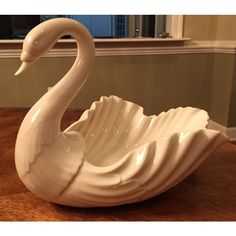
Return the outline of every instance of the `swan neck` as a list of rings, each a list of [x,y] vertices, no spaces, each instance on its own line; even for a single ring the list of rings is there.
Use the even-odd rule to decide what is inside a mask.
[[[85,27],[84,27],[79,23],[71,26],[69,22],[69,25],[65,26],[65,32],[63,29],[59,36],[71,34],[75,38],[77,46],[77,56],[75,61],[73,65],[70,69],[60,81],[47,93],[45,95],[39,102],[40,107],[44,110],[45,119],[49,118],[54,120],[54,126],[52,129],[57,133],[61,133],[60,129],[61,121],[63,114],[85,83],[88,76],[94,60],[94,43],[92,37]]]

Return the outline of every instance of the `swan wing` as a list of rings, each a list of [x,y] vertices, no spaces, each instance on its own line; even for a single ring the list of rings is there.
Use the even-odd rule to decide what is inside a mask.
[[[209,130],[205,128],[209,117],[206,112],[195,108],[183,108],[171,109],[167,112],[163,112],[158,116],[144,116],[142,107],[136,105],[113,96],[111,97],[102,97],[99,102],[93,103],[92,107],[84,113],[80,120],[68,128],[66,132],[74,130],[81,133],[85,140],[86,145],[85,158],[85,162],[78,172],[57,199],[56,202],[68,205],[85,207],[96,206],[104,206],[117,205],[140,201],[154,196],[168,189],[179,182],[195,170],[215,148],[228,139],[217,131]],[[107,128],[107,132],[103,131]],[[92,145],[88,144],[92,141]]]
[[[159,139],[139,147],[123,157],[117,162],[112,165],[103,167],[99,167],[92,165],[88,162],[84,163],[80,170],[60,196],[58,198],[56,202],[67,205],[84,207],[120,205],[143,200],[155,196],[168,189],[182,180],[195,170],[206,158],[213,150],[221,144],[227,139],[217,131],[203,129],[198,131],[190,132],[184,135],[176,133],[164,138]]]

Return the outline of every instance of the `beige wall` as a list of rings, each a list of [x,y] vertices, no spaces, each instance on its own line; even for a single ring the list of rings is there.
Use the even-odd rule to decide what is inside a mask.
[[[213,71],[212,78],[212,83],[210,93],[211,91],[211,98],[210,109],[211,119],[212,119],[225,126],[229,126],[228,122],[230,118],[232,115],[230,112],[230,105],[232,93],[231,93],[233,77],[234,76],[234,72],[235,62],[234,64],[235,55],[229,54],[215,54],[214,57]],[[234,125],[236,126],[236,118],[234,121]]]
[[[234,58],[234,63],[233,78],[231,86],[231,95],[229,109],[228,126],[231,127],[236,127],[236,61]]]
[[[217,29],[217,23],[218,17],[213,15],[209,16],[210,15],[203,15],[205,16],[199,15],[188,15],[184,16],[184,26],[183,33],[184,37],[189,37],[193,39],[194,40],[215,40]]]
[[[211,118],[219,123],[229,127],[236,127],[236,77],[235,73],[236,71],[235,54],[215,54],[214,61],[212,83],[211,91],[212,95],[210,108]],[[194,40],[200,40],[235,41],[236,39],[236,32],[235,28],[236,24],[236,15],[200,16],[184,16],[184,37],[190,37]]]
[[[236,40],[236,32],[235,28],[236,24],[236,15],[187,15],[189,16],[184,16],[184,28],[183,33],[185,37],[189,37],[193,39],[194,40]]]
[[[157,114],[172,107],[183,106],[194,106],[209,109],[210,99],[208,91],[211,84],[208,66],[212,66],[212,55],[208,54],[187,54],[185,55],[167,55],[145,56],[129,56],[97,57],[94,68],[85,86],[72,105],[72,106],[86,108],[90,106],[93,101],[98,99],[103,95],[116,95],[124,98],[144,106],[146,114]],[[73,58],[42,58],[26,72],[17,78],[13,79],[13,75],[20,63],[18,59],[5,59],[0,60],[0,85],[1,89],[0,98],[0,106],[32,106],[45,92],[48,86],[52,86],[66,72],[73,61]]]
[[[93,101],[97,100],[103,95],[116,95],[141,105],[144,107],[145,114],[157,114],[164,110],[180,106],[192,106],[205,109],[209,112],[212,119],[224,125],[227,125],[230,106],[230,100],[231,80],[226,78],[232,78],[234,65],[233,55],[221,54],[188,54],[184,55],[127,56],[100,57],[96,57],[94,68],[85,86],[81,91],[71,106],[72,107],[88,108]],[[31,106],[46,92],[48,87],[54,85],[63,75],[69,68],[73,62],[73,58],[43,58],[36,62],[28,71],[16,78],[13,75],[20,64],[18,59],[0,59],[0,86],[1,90],[0,95],[0,107]]]
[[[216,40],[236,40],[236,32],[235,28],[236,24],[236,15],[226,16],[228,15],[221,15],[217,17],[217,27]]]

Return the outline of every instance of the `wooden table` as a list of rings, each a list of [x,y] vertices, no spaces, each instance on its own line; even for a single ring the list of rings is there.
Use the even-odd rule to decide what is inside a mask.
[[[14,147],[17,132],[27,109],[5,109],[1,108],[0,111],[0,220],[5,221],[17,220],[18,221],[72,221],[161,221],[166,220],[170,221],[189,220],[236,220],[236,145],[229,143],[224,144],[213,153],[198,169],[182,182],[168,191],[154,198],[138,203],[116,207],[83,209],[62,206],[47,202],[36,197],[26,189],[19,179],[16,172],[14,161]],[[81,110],[71,110],[66,112],[62,124],[63,128],[78,119],[82,112]]]

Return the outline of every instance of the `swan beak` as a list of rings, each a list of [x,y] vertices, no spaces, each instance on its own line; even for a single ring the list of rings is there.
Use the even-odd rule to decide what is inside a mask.
[[[21,66],[19,68],[15,74],[15,76],[16,76],[22,73],[30,66],[31,62],[22,62]]]

